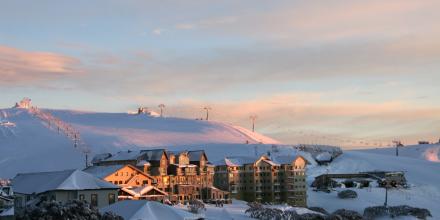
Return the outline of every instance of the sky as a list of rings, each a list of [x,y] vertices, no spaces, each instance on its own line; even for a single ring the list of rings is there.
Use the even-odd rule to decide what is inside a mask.
[[[440,89],[438,85],[440,81],[440,2],[435,0],[415,1],[398,0],[380,1],[262,1],[258,0],[226,1],[189,0],[183,1],[121,1],[115,0],[99,1],[46,1],[2,0],[0,6],[0,108],[8,108],[23,97],[30,97],[35,105],[47,108],[110,112],[127,112],[143,105],[155,110],[160,103],[166,104],[165,115],[176,117],[199,118],[204,116],[203,106],[211,106],[211,119],[251,127],[249,116],[258,115],[255,130],[286,143],[336,144],[344,146],[378,147],[387,145],[394,139],[413,144],[419,140],[437,141],[440,137]]]

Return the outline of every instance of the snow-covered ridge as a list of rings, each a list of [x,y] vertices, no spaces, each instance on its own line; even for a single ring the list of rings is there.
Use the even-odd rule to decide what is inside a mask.
[[[134,115],[126,113],[104,113],[63,110],[39,109],[31,107],[28,108],[20,108],[0,109],[0,161],[0,177],[13,177],[17,172],[50,171],[60,169],[70,169],[83,167],[85,163],[85,152],[89,152],[90,159],[94,154],[108,152],[116,152],[122,150],[158,147],[162,146],[167,148],[180,147],[189,148],[197,146],[198,150],[209,144],[231,145],[260,144],[272,144],[278,142],[263,135],[251,132],[243,128],[239,130],[228,124],[220,122],[195,120],[191,119],[151,117],[146,114]]]
[[[230,125],[220,122],[167,117],[168,118],[153,117],[143,114],[136,115],[123,113],[93,113],[69,111],[65,110],[46,110],[56,117],[61,119],[65,122],[70,124],[80,132],[83,136],[84,141],[90,145],[101,145],[127,146],[131,145],[142,146],[168,146],[201,144],[214,143],[255,143],[274,144],[279,142],[263,135]],[[109,139],[112,139],[109,144]]]
[[[401,147],[398,148],[398,155],[402,157],[406,157],[426,160],[428,161],[440,163],[440,144],[422,144],[420,145],[413,145]],[[376,154],[389,155],[394,156],[396,153],[396,149],[393,147],[389,147],[387,148],[367,149],[363,150],[359,150],[359,151]]]

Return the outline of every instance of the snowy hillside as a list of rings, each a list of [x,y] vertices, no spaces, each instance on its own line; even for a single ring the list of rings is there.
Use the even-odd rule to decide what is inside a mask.
[[[238,129],[231,125],[219,122],[176,118],[170,118],[150,117],[144,114],[138,115],[123,113],[105,113],[83,112],[63,110],[42,110],[30,108],[13,108],[9,109],[0,109],[0,168],[0,177],[12,177],[18,172],[24,172],[59,169],[82,168],[85,163],[84,148],[90,151],[90,155],[105,152],[116,152],[122,150],[164,146],[170,149],[177,147],[187,148],[191,146],[198,149],[209,144],[216,146],[222,144],[230,146],[247,143],[254,144],[261,143],[270,144],[279,142],[260,134],[254,133],[243,128]],[[77,148],[74,148],[74,140],[78,140]]]
[[[440,162],[440,144],[425,144],[423,145],[414,145],[402,147],[399,147],[399,156],[406,157],[421,159],[427,160],[433,162]],[[393,146],[392,148],[387,148],[369,149],[361,150],[359,151],[365,152],[385,155],[389,155],[393,156],[396,154],[396,150]]]
[[[80,166],[85,164],[84,158],[78,150],[74,149],[71,141],[64,136],[50,130],[43,124],[41,120],[33,116],[25,109],[0,110],[0,121],[4,122],[0,127],[0,177],[10,177],[20,170],[26,171],[49,170],[58,169],[62,163],[62,168],[71,168]],[[5,124],[15,124],[13,126]]]
[[[431,162],[417,158],[411,158],[409,154],[406,156],[397,157],[393,155],[383,155],[375,153],[370,153],[358,151],[347,151],[328,166],[316,167],[309,168],[308,177],[309,186],[316,176],[326,173],[347,173],[378,170],[397,171],[405,171],[405,175],[410,186],[410,189],[389,190],[389,205],[409,205],[429,209],[433,215],[433,219],[440,219],[440,211],[437,206],[440,202],[440,163]],[[337,192],[332,192],[328,194],[324,192],[314,192],[311,188],[307,191],[309,195],[308,206],[320,206],[332,211],[342,207],[349,209],[355,210],[362,213],[365,207],[371,206],[384,205],[385,190],[381,188],[356,189],[359,197],[355,199],[344,200],[337,198]]]
[[[170,146],[213,143],[244,143],[247,141],[250,143],[257,143],[262,142],[268,144],[277,143],[275,140],[256,133],[248,132],[242,132],[247,129],[237,129],[230,125],[224,123],[211,121],[206,121],[178,118],[171,118],[149,117],[145,115],[136,115],[121,113],[96,113],[54,110],[46,110],[56,117],[70,124],[80,132],[85,142],[91,145],[95,148],[104,148],[110,146],[120,146],[125,147],[130,145],[143,146]]]

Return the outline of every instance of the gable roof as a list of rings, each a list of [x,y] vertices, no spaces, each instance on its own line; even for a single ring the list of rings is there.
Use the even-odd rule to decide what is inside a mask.
[[[112,156],[102,160],[100,161],[119,161],[134,160],[138,160],[136,159],[140,156],[140,152],[139,151],[135,151],[127,150],[129,151],[123,151],[117,152],[117,153],[112,155]]]
[[[226,157],[223,159],[219,161],[214,162],[213,164],[217,166],[241,166],[247,164],[252,164],[258,160],[260,158],[255,157],[241,156],[236,156],[232,157]]]
[[[180,220],[187,220],[198,219],[198,217],[190,213],[158,202],[142,200],[123,200],[125,201],[120,201],[109,206],[100,209],[100,213],[112,212],[122,217],[126,220],[163,220],[167,219]]]
[[[188,151],[189,159],[191,162],[196,161],[200,161],[200,160],[203,154],[207,159],[207,157],[204,150],[196,150],[194,151]]]
[[[153,149],[149,150],[142,150],[132,151],[130,150],[117,152],[117,153],[112,155],[109,157],[105,158],[105,156],[107,154],[96,155],[101,158],[97,158],[98,159],[103,162],[116,161],[135,161],[139,160],[152,161],[158,161],[161,159],[162,155],[165,151],[164,149]],[[101,159],[103,157],[104,157],[103,159]]]
[[[103,179],[108,176],[125,167],[125,165],[111,165],[107,166],[91,166],[84,169],[83,171],[91,174],[98,178]]]
[[[283,165],[288,164],[292,164],[292,162],[299,158],[299,157],[303,159],[307,162],[307,160],[303,157],[301,155],[297,155],[293,154],[295,155],[289,155],[277,156],[273,158],[273,161],[276,163]]]
[[[45,172],[34,173],[30,173],[18,174],[12,181],[13,188],[15,193],[30,194],[38,194],[43,193],[48,191],[59,190],[82,190],[105,189],[118,189],[119,187],[113,184],[109,183],[94,176],[88,173],[78,170],[67,170],[63,171]]]
[[[153,190],[154,190],[162,194],[163,195],[168,195],[167,193],[161,190],[156,187],[152,186],[142,186],[140,187],[124,187],[120,190],[122,190],[133,196],[140,197],[147,194],[149,192]]]
[[[111,157],[113,155],[109,153],[101,153],[103,154],[98,154],[94,156],[91,162],[93,164],[97,163],[101,161]]]
[[[166,153],[165,149],[153,149],[151,150],[141,150],[140,152],[142,155],[142,159],[148,161],[160,161],[162,157],[162,156],[165,152],[165,156],[168,158],[167,154]]]
[[[85,169],[83,171],[91,174],[98,178],[103,179],[108,176],[112,174],[125,167],[129,167],[139,172],[140,175],[143,175],[151,179],[153,179],[154,178],[146,174],[145,173],[134,166],[130,164],[126,164],[124,165],[113,165],[105,166],[107,165],[97,166],[92,166]]]

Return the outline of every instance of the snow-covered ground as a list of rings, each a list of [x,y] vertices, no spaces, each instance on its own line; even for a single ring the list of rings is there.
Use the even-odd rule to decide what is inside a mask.
[[[245,210],[248,209],[246,202],[237,200],[233,200],[232,204],[226,204],[222,207],[217,207],[213,204],[206,204],[205,206],[206,210],[207,211],[200,214],[201,217],[205,217],[205,219],[212,220],[245,220],[252,219],[246,213],[245,215]],[[188,209],[186,205],[177,205],[173,207],[187,211]]]
[[[307,173],[309,186],[316,175],[327,173],[350,173],[364,171],[380,170],[395,171],[405,171],[405,175],[410,186],[409,189],[390,190],[388,196],[388,204],[393,206],[396,205],[408,205],[421,208],[426,208],[430,210],[434,219],[440,219],[440,211],[439,207],[440,201],[440,163],[431,162],[418,157],[409,155],[397,157],[392,154],[378,154],[375,150],[371,150],[371,154],[368,149],[363,151],[346,151],[332,163],[328,166],[314,167],[309,168]],[[385,198],[385,190],[382,188],[376,188],[353,189],[358,192],[358,198],[354,199],[339,199],[336,192],[342,189],[330,193],[320,192],[314,192],[310,187],[308,191],[308,205],[323,207],[330,211],[334,211],[340,208],[351,209],[362,213],[365,207],[383,205]]]
[[[200,214],[200,217],[203,217],[208,220],[245,220],[254,219],[249,217],[249,214],[244,213],[249,207],[247,206],[247,202],[238,200],[232,200],[232,204],[226,204],[222,207],[217,207],[213,204],[205,204],[206,211]],[[305,208],[297,207],[293,207],[285,205],[274,205],[270,208],[276,208],[282,210],[295,210],[299,214],[312,213],[316,213],[316,212],[309,210]],[[175,205],[176,208],[184,210],[188,210],[187,206],[183,205]]]

